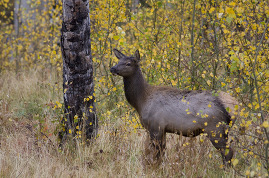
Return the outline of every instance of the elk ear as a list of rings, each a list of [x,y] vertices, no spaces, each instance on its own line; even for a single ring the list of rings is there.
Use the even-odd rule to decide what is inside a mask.
[[[118,59],[121,59],[125,57],[125,55],[118,50],[117,49],[113,49],[113,51],[115,55]]]
[[[136,50],[135,55],[135,60],[138,62],[140,62],[140,55],[139,50]]]

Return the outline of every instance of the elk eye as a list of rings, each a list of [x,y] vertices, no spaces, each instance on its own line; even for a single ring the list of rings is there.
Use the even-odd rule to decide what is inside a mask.
[[[127,63],[126,66],[131,66],[131,63]]]

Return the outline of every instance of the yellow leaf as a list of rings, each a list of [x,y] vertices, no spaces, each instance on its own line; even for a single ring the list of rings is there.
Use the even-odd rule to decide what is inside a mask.
[[[62,104],[57,101],[56,102],[56,103],[59,109],[60,108],[62,107]]]
[[[233,9],[228,7],[226,10],[226,13],[230,15],[236,14],[235,13]]]
[[[212,6],[209,11],[210,15],[215,9],[214,6],[213,8]]]
[[[242,90],[238,87],[235,89],[237,93],[238,93]]]
[[[239,162],[239,160],[238,159],[234,159],[232,162],[233,166],[236,166]]]
[[[209,154],[209,158],[212,158],[212,154]]]
[[[176,82],[173,80],[171,80],[172,86],[176,86]]]
[[[266,10],[265,12],[267,17],[269,17],[269,10]]]
[[[19,45],[17,46],[19,51],[24,47],[21,45]]]
[[[237,13],[238,13],[242,14],[244,11],[245,10],[241,7],[237,7],[236,9]]]
[[[269,126],[269,122],[268,121],[264,121],[261,126],[265,128],[268,128]]]
[[[237,4],[234,2],[230,2],[229,5],[231,6],[235,6]]]
[[[235,111],[237,111],[239,107],[238,105],[235,105],[234,108]]]
[[[119,40],[120,37],[118,36],[113,36],[114,41],[115,40]]]

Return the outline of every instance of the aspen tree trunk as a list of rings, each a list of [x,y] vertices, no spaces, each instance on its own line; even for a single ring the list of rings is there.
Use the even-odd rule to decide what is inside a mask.
[[[15,37],[18,38],[19,36],[19,17],[21,17],[20,11],[21,5],[21,0],[15,0],[14,3],[14,21]],[[19,69],[20,62],[19,59],[20,61],[18,54],[18,48],[16,44],[14,48],[15,49],[15,53],[14,57],[15,55],[16,69],[16,74],[18,73]],[[12,59],[10,60],[13,60],[13,56],[12,54]],[[12,53],[14,53],[13,51]]]
[[[132,12],[136,12],[135,11],[139,3],[139,0],[134,0],[132,3]]]
[[[35,27],[29,26],[29,21],[31,25],[34,22],[30,22],[30,20],[35,21],[37,16],[42,13],[41,10],[43,10],[46,3],[49,3],[42,0],[40,5],[38,6],[32,6],[35,2],[35,0],[14,0],[14,8],[13,15],[14,23],[15,39],[19,39],[19,38],[24,36],[25,33],[31,33],[35,31]],[[23,66],[23,62],[21,60],[22,57],[19,50],[18,49],[18,45],[22,42],[18,40],[15,44],[13,48],[14,49],[13,54],[11,58],[11,60],[15,60],[16,68],[16,73],[18,73]],[[35,45],[42,42],[37,41],[31,41],[31,45],[30,46],[33,50],[34,54],[38,47]],[[26,27],[28,28],[21,28],[22,25]],[[34,10],[38,9],[39,13]],[[37,55],[35,58],[37,59]]]
[[[63,86],[65,111],[65,116],[63,120],[64,128],[60,135],[62,143],[68,138],[81,138],[84,140],[88,140],[97,135],[98,120],[95,113],[94,96],[93,72],[91,52],[90,29],[89,4],[89,0],[63,0],[63,20],[61,34],[61,45],[63,61]]]

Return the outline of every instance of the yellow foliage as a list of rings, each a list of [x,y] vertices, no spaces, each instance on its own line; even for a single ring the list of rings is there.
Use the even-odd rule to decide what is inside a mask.
[[[268,128],[269,126],[269,122],[268,121],[264,121],[261,126],[265,128]]]
[[[235,166],[239,163],[239,160],[237,159],[233,159],[232,163],[234,167]]]
[[[268,40],[269,36],[268,28],[265,32],[266,20],[269,16],[269,6],[267,1],[262,1],[254,5],[252,1],[207,1],[197,4],[193,23],[193,1],[147,1],[150,7],[139,6],[135,8],[128,6],[129,1],[117,0],[92,0],[90,4],[91,30],[91,47],[94,69],[94,79],[97,107],[101,120],[109,119],[109,121],[115,123],[119,117],[126,126],[134,131],[140,128],[138,115],[136,116],[124,97],[122,78],[109,75],[109,70],[118,60],[112,52],[112,48],[118,48],[128,55],[132,55],[136,49],[140,49],[142,70],[146,79],[150,84],[159,85],[166,85],[186,90],[192,89],[207,90],[219,90],[228,91],[243,104],[242,108],[236,105],[237,115],[231,118],[237,118],[236,123],[231,123],[239,128],[240,124],[259,138],[264,136],[262,128],[268,128],[268,123],[266,119],[262,122],[261,113],[267,116],[269,108],[269,72],[268,67],[269,45]],[[34,68],[46,73],[57,71],[60,79],[62,70],[62,62],[60,46],[60,37],[62,6],[62,1],[44,0],[45,8],[37,11],[37,8],[30,12],[22,12],[21,18],[25,19],[19,29],[19,33],[16,32],[12,23],[13,16],[7,17],[7,12],[1,12],[1,17],[9,18],[9,21],[1,21],[0,42],[0,73],[15,71],[19,73]],[[195,111],[196,115],[205,118],[210,117],[206,114]],[[1,0],[0,5],[8,7],[9,0]],[[63,107],[60,102],[55,102],[54,109]],[[35,1],[31,6],[38,7],[42,1]],[[234,166],[238,164],[238,158],[231,162]],[[85,101],[91,100],[94,96],[88,96]],[[195,43],[191,46],[192,37]],[[194,31],[190,30],[192,25],[194,26]],[[264,38],[259,45],[264,32]],[[94,108],[87,108],[92,112]],[[181,102],[187,102],[183,98]],[[207,107],[213,107],[209,103]],[[192,114],[188,110],[186,114]],[[207,121],[203,125],[208,126]],[[262,143],[256,141],[257,145]]]

